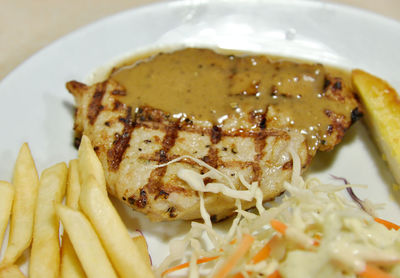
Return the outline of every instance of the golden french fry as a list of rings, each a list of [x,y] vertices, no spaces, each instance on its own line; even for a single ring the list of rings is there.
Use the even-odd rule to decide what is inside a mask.
[[[1,262],[0,267],[13,264],[30,245],[32,240],[33,225],[34,219],[34,213],[36,205],[39,180],[34,161],[27,143],[24,143],[21,147],[15,165],[12,184],[13,183],[15,191],[14,200],[11,217],[8,245],[2,262]]]
[[[80,146],[78,152],[79,174],[81,185],[87,181],[88,177],[92,175],[96,180],[103,190],[105,194],[107,191],[106,187],[106,183],[103,169],[101,163],[96,154],[91,143],[89,138],[85,135],[83,135],[81,141]]]
[[[66,194],[66,205],[71,208],[74,209],[79,209],[79,199],[81,187],[79,177],[79,171],[78,160],[75,159],[70,161],[68,173],[68,178]]]
[[[86,277],[85,273],[72,245],[67,233],[64,233],[62,237],[61,257],[60,278],[81,278]],[[68,178],[66,194],[66,203],[68,207],[75,209],[79,209],[79,202],[80,188],[78,166],[78,160],[72,160],[69,165]]]
[[[137,247],[133,242],[126,228],[119,215],[106,194],[102,191],[94,177],[90,176],[86,182],[82,184],[80,199],[80,206],[83,212],[87,215],[100,239],[112,263],[120,277],[124,278],[145,277],[154,277],[152,270],[146,262],[146,258],[141,255]]]
[[[90,278],[112,278],[117,276],[97,235],[89,221],[82,213],[62,205],[57,205],[56,208],[57,213],[60,218],[65,230],[68,234],[77,255],[87,276]]]
[[[16,265],[10,265],[4,268],[0,269],[0,278],[25,278],[25,276]]]
[[[145,261],[149,268],[151,268],[151,261],[150,256],[148,250],[148,246],[145,237],[142,235],[138,235],[140,236],[133,237],[132,240],[133,242],[136,246],[140,254],[144,259],[145,257]]]
[[[85,273],[79,260],[76,254],[72,244],[67,233],[64,233],[62,239],[61,260],[60,277],[63,278],[82,278],[86,277]]]
[[[361,70],[354,70],[352,73],[352,80],[363,104],[365,109],[365,116],[366,122],[378,146],[383,154],[396,181],[400,184],[400,103],[400,99],[396,91],[385,81],[379,78]]]
[[[0,250],[1,250],[4,234],[5,231],[8,224],[12,207],[12,204],[14,196],[14,187],[9,183],[4,181],[0,181]]]
[[[67,175],[67,167],[65,163],[59,163],[43,171],[40,178],[39,187],[35,217],[32,246],[31,251],[29,269],[29,277],[34,278],[57,278],[59,274],[60,257],[59,236],[59,221],[55,211],[55,205],[61,203],[65,192]]]

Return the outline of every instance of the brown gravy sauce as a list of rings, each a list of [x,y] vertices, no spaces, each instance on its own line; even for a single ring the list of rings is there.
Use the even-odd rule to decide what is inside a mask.
[[[230,55],[220,54],[208,49],[187,48],[177,51],[141,57],[127,65],[115,68],[110,77],[126,88],[128,94],[119,100],[135,108],[145,105],[160,109],[171,114],[176,118],[185,117],[191,117],[198,120],[205,120],[217,125],[222,124],[228,114],[237,114],[240,118],[252,111],[264,113],[269,105],[274,105],[278,111],[285,111],[285,115],[290,115],[287,120],[290,126],[303,131],[311,136],[319,136],[310,132],[315,128],[323,132],[327,130],[329,122],[324,114],[324,109],[330,109],[349,117],[350,113],[345,106],[338,108],[338,103],[323,97],[324,84],[327,71],[336,76],[341,77],[346,86],[351,87],[349,75],[345,72],[337,69],[324,67],[320,64],[314,64],[282,60],[261,55]]]

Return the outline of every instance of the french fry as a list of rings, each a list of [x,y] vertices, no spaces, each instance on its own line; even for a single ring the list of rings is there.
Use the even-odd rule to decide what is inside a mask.
[[[83,212],[87,215],[100,239],[112,263],[120,277],[124,278],[145,277],[154,277],[152,270],[146,262],[146,257],[143,257],[137,247],[133,242],[125,226],[116,210],[107,196],[103,192],[102,188],[98,185],[95,177],[89,177],[86,182],[82,184],[80,199],[80,206]]]
[[[25,278],[25,276],[16,265],[10,265],[4,268],[0,269],[0,278]]]
[[[4,234],[5,231],[8,224],[12,207],[12,205],[14,194],[14,187],[9,183],[4,181],[0,181],[0,250],[1,250]]]
[[[32,244],[29,268],[29,277],[34,278],[57,278],[59,275],[60,258],[59,235],[59,222],[55,210],[55,205],[61,203],[63,197],[65,192],[67,173],[67,167],[65,163],[58,163],[42,172],[39,184],[38,200],[36,209]]]
[[[79,199],[81,187],[79,177],[79,173],[78,160],[75,159],[70,161],[68,172],[68,179],[66,193],[66,205],[71,208],[74,209],[79,210]]]
[[[140,236],[133,237],[132,240],[133,242],[136,246],[140,254],[144,259],[145,257],[145,261],[149,268],[151,268],[151,261],[150,256],[148,250],[148,246],[145,237],[142,235],[138,235]]]
[[[79,175],[81,184],[87,182],[88,177],[92,175],[96,180],[102,189],[105,194],[107,193],[106,184],[104,173],[101,163],[96,154],[91,143],[89,138],[85,135],[83,135],[81,141],[78,153]]]
[[[385,81],[379,78],[361,70],[353,70],[352,75],[352,80],[363,104],[365,109],[365,117],[367,125],[390,168],[393,175],[398,184],[400,184],[400,102],[400,98],[396,91]]]
[[[70,240],[67,233],[63,233],[62,239],[61,256],[60,278],[82,278],[86,277],[85,273],[79,260],[77,256]],[[66,205],[73,209],[79,209],[79,204],[80,186],[79,179],[78,160],[72,160],[69,165],[68,176],[67,188],[66,193]]]
[[[80,261],[76,254],[72,244],[67,233],[64,233],[62,239],[61,259],[60,276],[62,278],[82,278],[86,277],[85,273],[83,269]]]
[[[81,212],[74,210],[63,205],[57,205],[56,208],[57,213],[60,218],[65,230],[68,234],[77,255],[87,276],[90,278],[116,278],[117,276],[97,235],[89,221]]]
[[[11,217],[9,240],[3,260],[0,265],[0,268],[4,266],[13,264],[30,245],[32,240],[33,225],[34,219],[34,213],[36,205],[39,180],[34,161],[27,143],[24,143],[21,147],[15,164],[12,183],[13,183],[15,191],[14,200]]]

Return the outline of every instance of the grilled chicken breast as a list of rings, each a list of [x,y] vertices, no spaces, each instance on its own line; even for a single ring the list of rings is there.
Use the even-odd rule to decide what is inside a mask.
[[[116,78],[111,77],[104,81],[90,86],[76,81],[67,82],[67,88],[73,95],[76,101],[75,130],[78,144],[83,133],[90,138],[97,154],[104,167],[109,193],[156,221],[180,219],[190,220],[200,218],[199,195],[177,176],[178,169],[187,168],[203,174],[208,170],[190,159],[183,159],[165,166],[157,167],[181,156],[186,155],[200,159],[230,177],[237,188],[243,188],[238,177],[240,173],[248,182],[257,182],[263,193],[264,200],[270,200],[283,192],[283,182],[291,179],[293,161],[289,149],[297,153],[301,163],[301,170],[305,170],[318,150],[330,150],[341,141],[347,128],[362,114],[358,102],[349,86],[342,78],[326,73],[322,65],[305,65],[289,62],[272,62],[263,57],[248,58],[221,55],[205,49],[187,49],[157,56],[133,66],[140,68],[159,59],[174,59],[182,52],[197,63],[202,63],[201,72],[193,75],[202,77],[207,69],[203,60],[207,57],[215,60],[208,67],[221,73],[228,64],[228,97],[239,94],[239,99],[253,95],[261,102],[260,94],[264,93],[271,101],[260,104],[266,108],[229,113],[219,122],[197,118],[185,113],[172,117],[170,112],[148,103],[134,105],[123,101],[130,89]],[[317,82],[312,90],[299,90],[294,86],[284,87],[279,80],[267,85],[261,70],[263,65],[274,68],[273,79],[282,68],[294,66],[296,74],[294,80],[302,79]],[[204,193],[205,205],[213,221],[219,221],[233,214],[235,207],[234,200],[220,194]],[[257,66],[255,77],[251,77],[251,69],[247,64]],[[244,209],[254,206],[254,202],[243,202]],[[242,88],[247,78],[252,81],[247,88]],[[183,72],[179,67],[185,60],[179,60],[177,72]],[[160,94],[174,94],[163,88]],[[157,82],[157,77],[153,74],[150,82]],[[298,75],[304,69],[305,76]],[[166,64],[170,65],[172,61],[166,60]],[[186,74],[191,70],[185,67]],[[280,105],[279,98],[285,103]],[[130,78],[137,78],[134,73]],[[212,182],[211,178],[204,183]]]

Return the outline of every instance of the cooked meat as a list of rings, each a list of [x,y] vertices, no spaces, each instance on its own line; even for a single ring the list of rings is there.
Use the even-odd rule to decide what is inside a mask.
[[[300,97],[295,86],[283,91],[276,87],[268,88],[268,94],[272,101],[262,104],[266,109],[227,114],[222,123],[211,120],[197,118],[184,113],[179,117],[173,117],[170,112],[146,103],[135,106],[124,101],[124,96],[130,93],[130,89],[112,77],[102,82],[89,86],[76,81],[67,82],[67,89],[74,95],[76,103],[75,128],[78,143],[83,133],[89,137],[104,167],[109,193],[124,201],[129,206],[148,215],[153,220],[196,219],[200,217],[198,194],[176,175],[179,168],[190,168],[202,174],[208,170],[188,158],[162,167],[154,167],[184,155],[188,155],[202,160],[211,166],[230,176],[238,189],[242,187],[238,177],[240,172],[248,182],[257,181],[264,195],[264,200],[270,200],[283,192],[283,182],[290,180],[292,172],[292,158],[288,150],[289,146],[297,153],[301,161],[302,171],[305,170],[318,150],[330,150],[341,141],[345,131],[361,114],[359,106],[348,84],[339,77],[334,77],[324,71],[322,65],[305,65],[288,62],[270,62],[267,58],[251,58],[254,64],[272,65],[279,73],[279,69],[293,65],[297,74],[302,67],[309,73],[313,71],[323,74],[313,90],[302,90]],[[205,193],[205,204],[214,222],[232,215],[235,208],[233,200],[219,194]],[[250,76],[252,70],[245,66],[246,75],[238,68],[229,70],[229,88],[233,88],[244,79],[239,76]],[[220,55],[208,50],[190,49],[200,59],[205,55],[228,57],[227,64],[236,59],[240,63],[245,63],[244,58]],[[161,59],[174,58],[180,51],[169,54],[159,55],[148,61],[138,63],[135,67]],[[213,68],[217,67],[221,73],[224,69],[224,63],[214,63]],[[254,202],[243,202],[244,209],[254,206]],[[261,79],[256,85],[262,94],[262,84],[266,82]],[[282,98],[284,105],[276,102],[276,98]],[[162,91],[162,94],[174,94],[169,91]],[[152,82],[156,82],[156,77],[152,76]],[[129,78],[135,78],[134,72]],[[301,122],[301,126],[292,123]],[[214,100],[208,99],[209,104]]]

